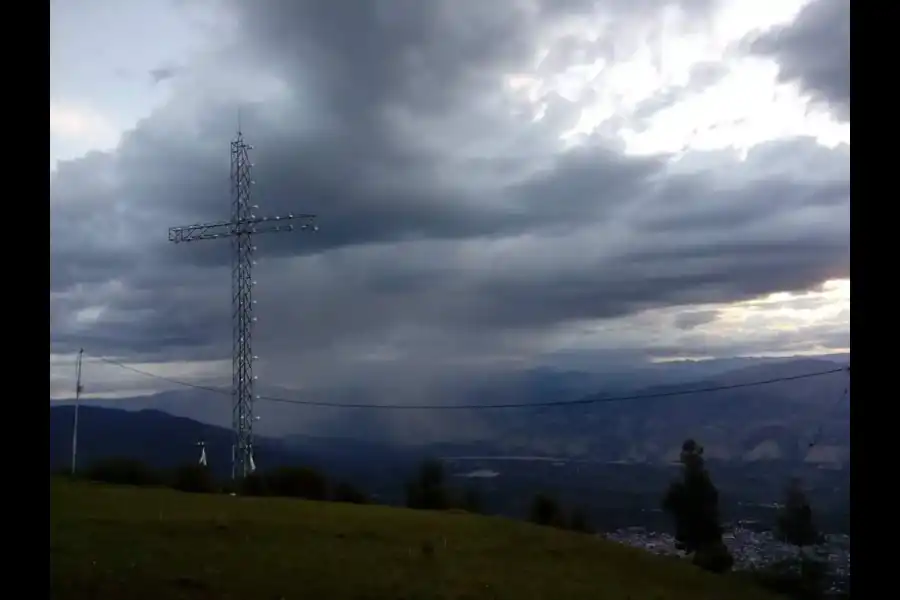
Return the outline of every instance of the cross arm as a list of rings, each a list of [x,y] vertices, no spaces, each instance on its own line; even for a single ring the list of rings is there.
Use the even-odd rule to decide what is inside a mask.
[[[168,228],[168,241],[175,243],[214,239],[244,234],[255,234],[301,230],[317,230],[314,215],[304,214],[298,215],[291,214],[284,216],[256,217],[234,221],[213,222]]]

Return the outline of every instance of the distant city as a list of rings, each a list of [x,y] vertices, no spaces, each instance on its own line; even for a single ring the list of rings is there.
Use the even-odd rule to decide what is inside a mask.
[[[753,523],[740,522],[724,535],[724,540],[735,560],[735,570],[755,570],[783,560],[795,558],[799,555],[797,548],[777,540],[771,531],[759,531],[753,528]],[[831,592],[840,592],[849,590],[851,569],[850,548],[850,536],[846,534],[827,534],[822,544],[805,550],[828,565]],[[628,527],[604,534],[604,538],[630,546],[640,548],[655,554],[670,556],[683,556],[675,547],[675,539],[671,534],[654,532],[641,527]]]

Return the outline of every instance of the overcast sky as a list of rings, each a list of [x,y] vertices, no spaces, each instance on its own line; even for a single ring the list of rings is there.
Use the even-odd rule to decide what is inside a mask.
[[[229,243],[223,240],[181,245],[167,243],[167,227],[229,218],[228,149],[240,109],[244,132],[254,149],[255,200],[262,214],[316,212],[321,231],[258,237],[256,353],[261,384],[299,389],[374,381],[408,382],[411,390],[476,370],[524,368],[560,351],[587,350],[649,359],[838,352],[849,347],[849,222],[850,190],[849,0],[374,0],[366,3],[323,0],[51,0],[50,116],[51,396],[70,394],[73,357],[78,348],[181,379],[223,384],[230,380]],[[157,390],[152,380],[93,364],[86,372],[88,391],[122,393]]]

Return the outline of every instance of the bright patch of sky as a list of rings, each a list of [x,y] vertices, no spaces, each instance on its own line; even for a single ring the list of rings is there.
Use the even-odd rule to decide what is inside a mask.
[[[795,85],[777,83],[778,67],[773,61],[747,57],[738,51],[739,42],[748,36],[791,21],[808,0],[735,0],[724,5],[708,23],[697,24],[675,10],[668,10],[659,21],[638,34],[638,41],[616,42],[617,61],[592,60],[568,66],[552,74],[541,74],[540,59],[534,72],[510,74],[507,83],[511,92],[532,104],[536,118],[541,118],[547,107],[547,100],[554,93],[583,106],[576,126],[562,133],[563,140],[576,146],[585,136],[599,132],[624,141],[626,152],[637,155],[705,150],[733,149],[741,153],[762,142],[796,136],[810,136],[829,147],[850,141],[850,123],[838,123],[824,109],[812,106]],[[599,23],[559,32],[560,36],[578,35],[583,43],[591,44],[606,35],[615,38],[614,24]],[[708,81],[699,84],[692,75],[708,70]],[[548,40],[544,57],[561,38]],[[659,104],[656,110],[646,111],[649,104]]]
[[[554,341],[562,349],[650,350],[651,356],[654,347],[683,347],[684,353],[677,356],[659,357],[669,360],[714,358],[735,355],[730,351],[736,339],[747,345],[766,349],[750,353],[755,356],[798,356],[850,352],[849,347],[832,342],[848,332],[850,307],[850,279],[826,281],[820,289],[799,293],[778,293],[752,300],[724,305],[714,304],[652,310],[625,318],[583,323],[564,332]],[[673,326],[684,313],[707,315],[698,324],[680,331]],[[784,345],[776,341],[786,332],[797,342],[786,350],[771,350]]]

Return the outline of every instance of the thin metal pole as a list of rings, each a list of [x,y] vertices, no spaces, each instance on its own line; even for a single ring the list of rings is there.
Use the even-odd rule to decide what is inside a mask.
[[[77,444],[79,416],[80,396],[82,389],[81,379],[83,355],[83,349],[79,349],[76,365],[76,390],[72,440],[72,452],[71,473],[75,475],[77,467]]]

